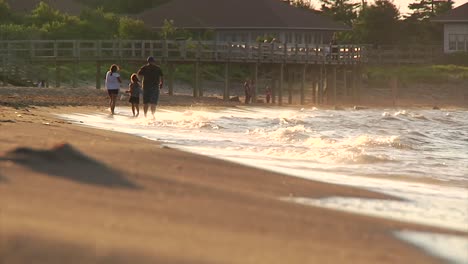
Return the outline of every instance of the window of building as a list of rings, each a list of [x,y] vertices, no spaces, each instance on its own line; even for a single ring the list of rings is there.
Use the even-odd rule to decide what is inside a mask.
[[[304,33],[304,43],[309,44],[314,44],[315,40],[314,42],[314,34],[310,33],[306,33],[305,35]]]
[[[449,34],[449,50],[452,51],[468,51],[468,34]]]
[[[464,51],[465,49],[465,36],[463,35],[457,35],[457,50],[460,51]]]
[[[466,34],[465,36],[464,34],[465,42],[465,51],[468,51],[468,34]]]
[[[289,33],[289,32],[285,34],[286,37],[285,42],[288,43],[292,43],[292,38],[293,40],[292,33]]]
[[[303,35],[302,33],[296,32],[295,35],[295,43],[298,44],[302,44],[303,42]]]
[[[452,34],[449,34],[449,50],[451,51],[455,51],[456,49],[456,35]]]

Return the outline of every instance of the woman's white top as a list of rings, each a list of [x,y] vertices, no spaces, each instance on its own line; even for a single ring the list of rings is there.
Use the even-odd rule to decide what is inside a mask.
[[[116,90],[120,88],[120,84],[118,80],[118,79],[120,76],[120,74],[116,72],[114,72],[108,71],[106,75],[106,88],[109,90]],[[112,76],[111,74],[112,72]]]

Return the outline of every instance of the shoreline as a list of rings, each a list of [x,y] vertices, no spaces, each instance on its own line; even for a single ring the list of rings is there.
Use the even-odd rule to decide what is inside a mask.
[[[12,150],[25,147],[50,151],[54,145],[65,142],[84,155],[118,175],[139,186],[136,190],[81,183],[76,179],[80,174],[93,173],[93,167],[87,168],[65,156],[61,157],[68,167],[63,171],[49,171],[58,164],[43,164],[51,161],[29,157],[25,165],[20,162],[0,161],[0,204],[3,209],[0,229],[5,236],[0,240],[0,259],[17,260],[32,252],[46,258],[58,244],[65,244],[68,249],[56,255],[77,263],[96,258],[106,263],[128,263],[137,258],[142,263],[153,263],[158,260],[168,263],[302,263],[309,261],[336,263],[351,261],[361,263],[442,263],[437,259],[393,237],[391,230],[411,230],[463,235],[467,234],[437,228],[359,215],[280,201],[278,197],[307,197],[314,198],[334,196],[380,198],[387,199],[392,197],[355,188],[323,183],[287,176],[163,147],[160,143],[121,133],[100,130],[74,125],[53,116],[56,112],[81,112],[101,110],[106,107],[22,108],[1,107],[0,131],[8,131],[0,145],[0,152],[8,158]],[[7,251],[16,243],[22,249],[12,254]],[[78,174],[72,174],[69,170],[77,170]],[[91,231],[89,237],[82,233]],[[115,258],[106,262],[106,257]],[[47,242],[38,244],[30,241]]]
[[[209,106],[232,107],[244,106],[251,107],[281,107],[287,108],[316,107],[321,109],[340,110],[389,109],[460,109],[468,109],[468,103],[455,101],[450,104],[446,101],[440,104],[435,104],[434,102],[412,101],[407,99],[401,100],[397,100],[397,104],[393,105],[390,99],[374,99],[361,103],[347,103],[329,104],[325,103],[321,105],[308,104],[302,105],[295,103],[290,105],[284,102],[282,106],[276,104],[256,103],[245,105],[241,96],[241,101],[237,102],[225,101],[219,96],[207,96],[195,98],[190,94],[191,90],[184,90],[183,93],[176,93],[172,96],[167,94],[167,89],[163,89],[160,98],[159,106],[189,106],[200,107]],[[88,106],[105,107],[108,103],[108,96],[105,89],[97,89],[88,87],[72,88],[46,88],[24,87],[10,87],[0,87],[0,105],[19,108],[24,107],[40,106],[49,107],[72,106]],[[129,106],[127,97],[122,100],[117,100],[117,106]],[[293,102],[300,102],[297,98]]]

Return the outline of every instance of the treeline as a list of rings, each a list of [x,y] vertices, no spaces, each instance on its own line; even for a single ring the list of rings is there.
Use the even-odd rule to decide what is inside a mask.
[[[92,8],[102,8],[104,11],[122,14],[134,14],[139,13],[147,9],[151,8],[169,1],[170,0],[77,0],[75,1],[85,5]]]
[[[0,0],[0,39],[135,39],[175,38],[180,37],[190,38],[192,33],[176,29],[171,22],[166,22],[161,32],[157,33],[153,32],[146,27],[142,21],[121,14],[137,13],[164,3],[170,0],[75,0],[89,7],[78,16],[63,14],[42,2],[28,14],[17,14],[12,12],[5,0]],[[453,0],[416,0],[408,6],[412,13],[402,16],[392,0],[377,0],[368,5],[364,0],[361,5],[351,0],[320,0],[321,6],[317,9],[306,0],[278,0],[288,2],[300,8],[305,8],[329,16],[336,21],[346,24],[352,29],[347,32],[338,33],[338,43],[361,43],[378,45],[413,44],[429,44],[440,43],[442,36],[442,25],[431,22],[431,18],[449,10],[453,7]],[[208,31],[201,37],[210,38],[212,32]]]
[[[367,4],[367,0],[360,3],[350,0],[320,0],[319,12],[325,15],[330,16],[333,20],[344,23],[350,27],[351,31],[338,34],[338,42],[345,43],[363,43],[379,45],[432,44],[439,43],[442,38],[443,26],[440,24],[431,22],[431,18],[441,14],[453,8],[453,0],[416,0],[408,5],[410,13],[402,15],[392,0],[376,0],[371,4]],[[308,1],[304,0],[282,0],[299,7],[313,10],[318,9]]]
[[[62,13],[41,1],[39,5],[28,14],[20,14],[12,12],[8,4],[4,0],[0,0],[0,39],[8,40],[29,39],[110,39],[114,38],[127,39],[138,39],[142,38],[147,39],[159,37],[146,27],[142,21],[119,15],[109,12],[105,12],[103,8],[90,8],[83,10],[79,16],[75,16]]]

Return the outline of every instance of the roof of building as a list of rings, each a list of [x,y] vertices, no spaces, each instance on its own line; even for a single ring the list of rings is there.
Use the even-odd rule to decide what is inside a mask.
[[[79,15],[84,8],[84,6],[80,4],[73,0],[6,0],[6,1],[10,7],[14,12],[27,13],[31,11],[37,7],[41,1],[46,3],[53,8],[59,10],[60,12],[67,13],[73,15]]]
[[[456,22],[468,22],[468,2],[464,4],[447,12],[436,17],[432,19],[432,21],[437,22],[443,22],[447,23]]]
[[[333,30],[350,30],[346,25],[336,22],[325,16],[306,9],[294,7],[279,0],[173,0],[169,2],[142,13],[138,17],[143,20],[146,24],[154,28],[161,28],[165,20],[173,20],[175,26],[180,28],[195,29],[207,28],[216,29],[306,29]]]

